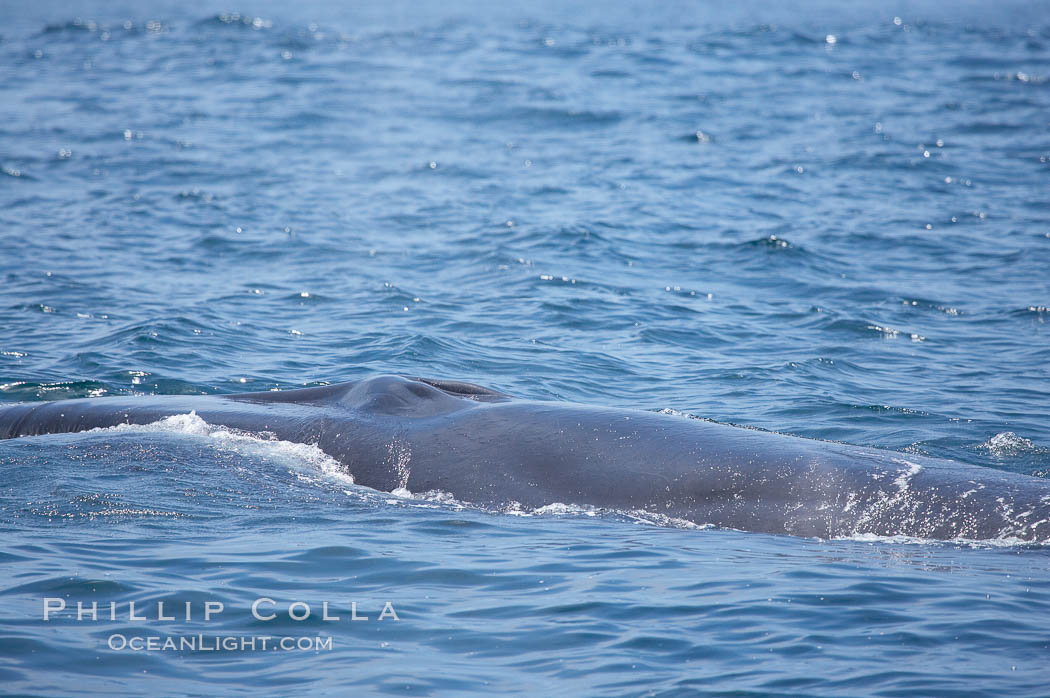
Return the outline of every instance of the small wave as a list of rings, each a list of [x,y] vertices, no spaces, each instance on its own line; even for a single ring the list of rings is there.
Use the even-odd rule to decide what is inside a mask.
[[[13,178],[21,178],[35,181],[35,178],[29,175],[25,172],[15,167],[3,166],[0,169],[0,173]]]
[[[891,340],[898,339],[909,339],[914,342],[924,342],[927,338],[923,335],[910,331],[859,320],[847,319],[836,319],[826,325],[825,329],[835,331],[842,331],[864,336],[877,335],[883,339]]]
[[[894,339],[900,337],[903,332],[898,329],[876,325],[867,325],[866,329],[877,332],[886,338]],[[925,340],[925,336],[915,333],[903,333],[913,341],[920,342]]]
[[[31,401],[91,397],[99,397],[109,394],[115,394],[121,392],[118,388],[111,384],[98,381],[66,381],[48,382],[12,381],[12,382],[0,384],[0,394],[4,395],[5,400],[20,401]]]
[[[224,26],[232,26],[255,30],[270,29],[273,27],[273,22],[268,19],[235,12],[222,12],[199,22],[200,25]]]
[[[1048,77],[1044,75],[1036,75],[1021,71],[1015,72],[1001,73],[997,72],[993,74],[992,79],[996,81],[1015,81],[1027,84],[1043,84],[1048,82]]]
[[[625,117],[623,113],[613,110],[605,111],[585,109],[526,106],[508,110],[493,114],[491,118],[501,120],[508,120],[535,125],[540,124],[557,128],[598,128],[616,125],[623,121]]]
[[[712,135],[700,129],[680,137],[679,140],[683,141],[690,144],[698,144],[702,145],[712,143]]]
[[[168,26],[160,21],[152,20],[137,24],[129,20],[112,24],[91,19],[78,17],[70,21],[47,24],[36,36],[41,37],[46,37],[50,35],[98,35],[102,40],[107,41],[122,35],[133,35],[145,32],[154,34],[168,31]]]
[[[42,508],[33,508],[28,511],[34,515],[44,517],[50,520],[55,519],[94,518],[110,516],[117,517],[156,517],[179,518],[187,516],[187,514],[176,511],[145,508],[137,508],[123,507],[81,512],[71,512],[61,511],[52,504]]]
[[[78,18],[69,21],[47,24],[40,34],[42,35],[71,32],[96,32],[100,26],[95,20],[89,19]]]
[[[789,241],[770,234],[768,237],[753,240],[746,242],[746,246],[774,249],[791,248],[795,247]]]
[[[901,298],[902,306],[915,307],[939,312],[949,316],[957,316],[963,313],[958,308],[943,304],[919,298]]]

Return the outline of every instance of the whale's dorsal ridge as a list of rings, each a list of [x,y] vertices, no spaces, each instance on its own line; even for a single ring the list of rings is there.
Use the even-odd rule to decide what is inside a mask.
[[[450,411],[454,407],[446,401],[450,398],[480,402],[497,402],[512,399],[512,396],[468,382],[397,375],[378,375],[363,380],[304,388],[264,392],[233,394],[224,397],[238,401],[264,403],[290,403],[320,405],[337,403],[380,413],[390,412],[395,403],[403,403],[407,400],[413,406],[401,405],[391,411],[409,416],[415,412],[420,416],[428,416],[440,411]],[[447,403],[439,407],[436,403]]]
[[[363,415],[427,418],[449,414],[478,406],[476,402],[506,400],[509,396],[472,384],[455,381],[441,381],[398,375],[379,375],[349,384],[349,388],[339,399],[340,404]]]
[[[461,381],[434,379],[419,377],[411,377],[411,378],[439,389],[453,395],[481,401],[493,401],[509,399],[513,396],[475,384]]]

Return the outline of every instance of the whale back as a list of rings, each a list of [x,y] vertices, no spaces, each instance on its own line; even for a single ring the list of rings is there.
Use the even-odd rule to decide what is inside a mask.
[[[127,424],[148,424],[167,417],[194,412],[205,422],[298,443],[315,444],[346,467],[357,483],[383,491],[446,492],[463,501],[493,506],[539,508],[559,501],[621,511],[647,511],[688,521],[757,531],[826,537],[869,533],[939,538],[1050,540],[1050,481],[944,460],[815,440],[644,411],[517,399],[470,383],[386,375],[352,382],[290,390],[228,395],[103,397],[16,404],[0,408],[0,438],[76,431]]]

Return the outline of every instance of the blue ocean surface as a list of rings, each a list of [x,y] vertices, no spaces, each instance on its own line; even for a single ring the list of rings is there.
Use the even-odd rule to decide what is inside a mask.
[[[1045,2],[689,3],[274,2],[0,2],[0,403],[141,394],[217,394],[313,386],[389,373],[467,380],[522,397],[676,412],[780,432],[938,457],[1044,478],[1050,476],[1050,9]],[[1050,695],[1050,545],[858,538],[822,540],[677,525],[565,502],[538,511],[494,510],[438,496],[370,491],[316,447],[230,431],[188,415],[151,426],[0,441],[0,690],[8,694],[621,695]],[[250,637],[256,647],[224,647],[224,638]],[[76,602],[99,611],[77,619]]]

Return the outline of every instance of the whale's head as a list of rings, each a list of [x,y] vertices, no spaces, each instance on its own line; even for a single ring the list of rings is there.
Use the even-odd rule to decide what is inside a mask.
[[[345,407],[368,414],[412,418],[423,418],[443,415],[477,406],[477,402],[493,402],[508,399],[507,395],[473,384],[455,381],[436,380],[395,375],[381,375],[357,381],[348,385],[339,402]]]

